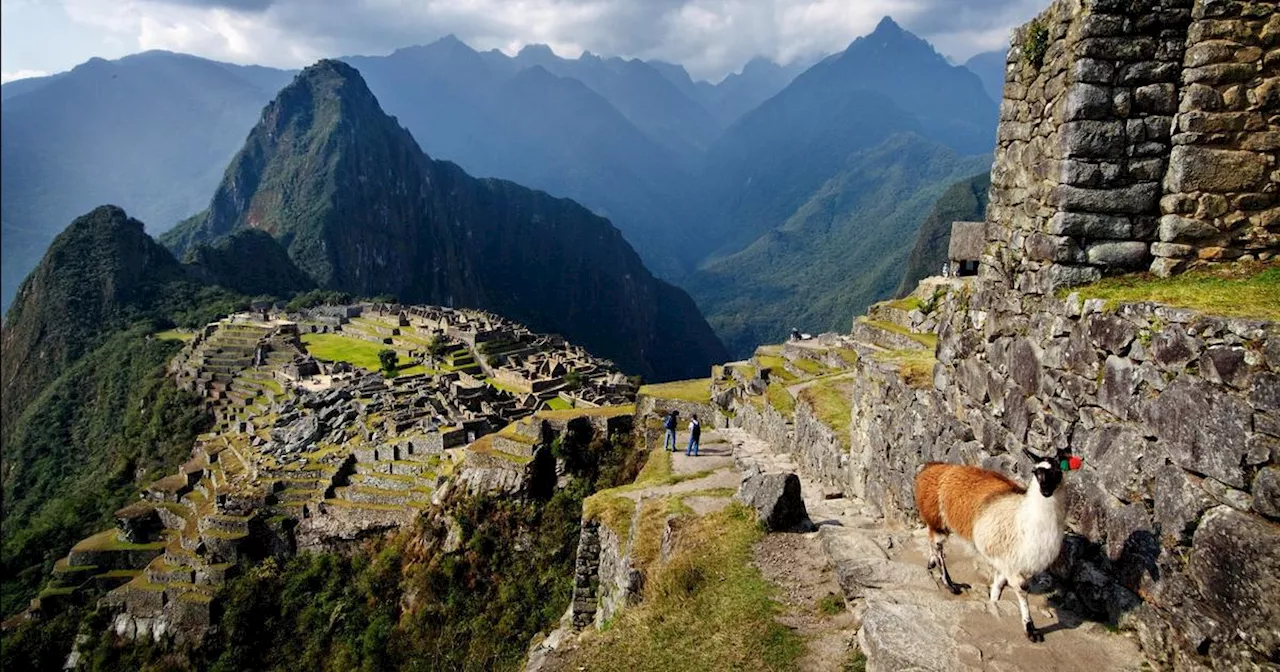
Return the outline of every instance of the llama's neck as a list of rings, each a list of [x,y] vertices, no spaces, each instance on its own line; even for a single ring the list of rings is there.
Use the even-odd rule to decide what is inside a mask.
[[[1023,558],[1027,570],[1033,573],[1044,570],[1057,556],[1063,539],[1063,520],[1061,488],[1056,491],[1054,497],[1044,497],[1034,482],[1023,498],[1018,511],[1018,527],[1021,544],[1020,554]]]

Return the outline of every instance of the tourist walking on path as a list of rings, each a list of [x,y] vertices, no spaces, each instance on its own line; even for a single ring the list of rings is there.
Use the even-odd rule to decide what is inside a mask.
[[[677,441],[676,434],[679,411],[673,409],[667,416],[665,420],[666,437],[664,443],[664,449],[673,452],[677,449]]]
[[[693,414],[692,418],[689,425],[690,438],[688,446],[686,450],[686,456],[698,456],[700,435],[700,423],[697,414]]]

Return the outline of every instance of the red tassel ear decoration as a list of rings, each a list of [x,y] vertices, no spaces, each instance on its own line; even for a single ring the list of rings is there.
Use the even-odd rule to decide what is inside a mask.
[[[1078,470],[1082,467],[1083,459],[1077,456],[1070,456],[1067,461],[1068,470]]]

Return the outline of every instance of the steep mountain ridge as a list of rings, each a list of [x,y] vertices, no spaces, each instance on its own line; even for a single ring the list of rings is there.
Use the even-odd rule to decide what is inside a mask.
[[[902,279],[894,293],[898,296],[905,296],[915,289],[921,279],[938,274],[943,264],[947,262],[952,223],[956,221],[984,221],[990,184],[990,171],[985,171],[953,184],[944,191],[920,225],[915,244],[910,253]]]
[[[403,301],[481,307],[499,312],[541,331],[558,332],[636,373],[659,380],[689,376],[724,356],[723,348],[686,294],[653,278],[615,228],[575,203],[500,180],[472,178],[455,164],[428,159],[405,128],[386,115],[354,67],[327,59],[303,71],[265,110],[205,211],[164,235],[163,242],[179,254],[194,244],[211,242],[241,230],[261,230],[278,240],[298,267],[320,286],[366,296],[391,294]]]
[[[989,157],[961,156],[951,149],[909,132],[894,135],[873,147],[850,153],[830,178],[811,190],[794,212],[742,250],[707,263],[688,280],[692,293],[734,357],[749,356],[758,343],[782,341],[791,327],[811,331],[846,331],[849,318],[875,301],[890,295],[902,277],[902,268],[922,218],[948,184],[990,165]]]
[[[104,206],[74,220],[46,251],[45,260],[22,284],[4,322],[0,347],[5,355],[0,360],[0,395],[5,435],[29,402],[68,366],[100,343],[100,334],[150,316],[171,283],[185,280],[185,272],[172,256],[145,233],[143,224],[115,206]]]
[[[168,52],[145,52],[114,61],[93,59],[68,72],[29,82],[14,93],[7,84],[0,122],[0,194],[0,218],[3,222],[3,273],[0,281],[4,306],[55,236],[67,222],[103,202],[118,203],[160,232],[199,209],[217,184],[224,166],[265,102],[289,78],[287,73],[265,68],[245,68]]]

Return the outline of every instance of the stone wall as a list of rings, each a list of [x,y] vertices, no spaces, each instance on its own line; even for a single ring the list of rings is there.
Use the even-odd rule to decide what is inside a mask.
[[[1157,258],[1153,269],[1165,273],[1181,268],[1191,259],[1269,258],[1280,250],[1280,105],[1280,14],[1273,0],[1197,2],[1188,34],[1178,112],[1175,118],[1172,155],[1165,183],[1159,242],[1151,247]]]
[[[1245,667],[1275,658],[1280,650],[1280,598],[1280,504],[1280,324],[1210,317],[1151,304],[1126,304],[1106,311],[1101,301],[1015,295],[980,287],[954,293],[944,300],[934,388],[913,390],[891,369],[867,360],[859,363],[851,429],[853,449],[844,464],[825,461],[820,475],[879,505],[890,519],[914,520],[913,483],[916,466],[930,460],[975,464],[1028,478],[1024,448],[1043,455],[1064,448],[1085,459],[1083,469],[1068,474],[1066,491],[1070,533],[1064,554],[1052,570],[1069,608],[1135,629],[1152,661],[1180,669]]]
[[[1280,38],[1274,2],[1200,0],[1057,0],[1039,17],[1016,32],[1009,55],[992,182],[982,277],[1026,293],[1043,293],[1059,286],[1089,282],[1109,272],[1146,269],[1165,274],[1186,268],[1185,259],[1218,260],[1250,255],[1266,259],[1280,251],[1280,219],[1276,213],[1279,80],[1275,47]]]

